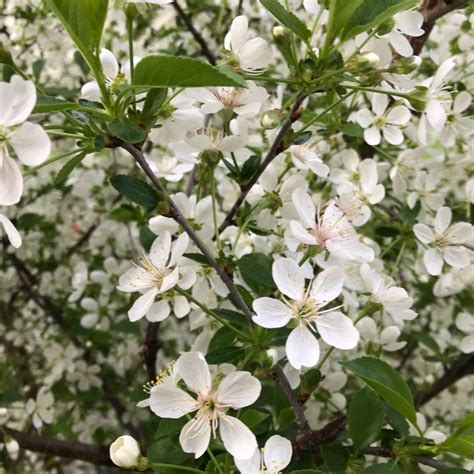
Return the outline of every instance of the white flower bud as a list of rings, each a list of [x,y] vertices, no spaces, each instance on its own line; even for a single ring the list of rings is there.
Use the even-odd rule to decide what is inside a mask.
[[[16,459],[18,455],[19,450],[19,446],[18,442],[15,439],[11,438],[7,441],[6,440],[5,446],[10,456],[14,459]]]
[[[380,62],[380,58],[377,54],[372,52],[368,52],[363,55],[363,57],[371,67],[376,67],[378,66]]]
[[[110,452],[110,457],[114,464],[123,468],[131,468],[136,466],[139,462],[141,455],[139,446],[137,442],[133,437],[126,435],[120,437],[111,444],[109,452]]]

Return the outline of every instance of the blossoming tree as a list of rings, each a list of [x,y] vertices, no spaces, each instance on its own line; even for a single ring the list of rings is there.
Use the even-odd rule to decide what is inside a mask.
[[[56,473],[141,471],[165,473],[363,473],[471,472],[474,467],[474,317],[472,313],[474,186],[472,152],[472,7],[464,0],[148,0],[5,0],[0,27],[0,223],[2,230],[0,338],[0,472]]]

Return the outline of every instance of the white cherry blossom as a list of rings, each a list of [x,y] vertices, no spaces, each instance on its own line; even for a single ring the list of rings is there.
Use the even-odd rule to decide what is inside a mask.
[[[187,414],[196,412],[196,416],[183,426],[179,439],[184,452],[194,453],[196,459],[204,454],[211,440],[211,435],[215,437],[218,430],[225,448],[230,454],[239,459],[249,459],[254,454],[257,444],[255,436],[245,424],[236,418],[227,414],[229,408],[236,410],[251,405],[258,399],[261,389],[261,383],[247,371],[233,371],[229,373],[219,382],[213,379],[204,356],[198,352],[189,352],[180,356],[176,363],[176,372],[186,385],[188,390],[195,394],[196,399],[186,391],[171,383],[161,383],[152,388],[150,392],[150,408],[158,417],[178,419]]]
[[[402,105],[397,105],[388,109],[389,99],[387,95],[383,94],[374,94],[371,101],[372,107],[372,112],[367,108],[360,110],[357,114],[357,121],[360,126],[364,128],[364,139],[370,145],[375,146],[381,144],[382,135],[387,142],[393,145],[399,145],[403,143],[404,137],[400,128],[406,126],[410,120],[411,114],[408,108]]]
[[[288,258],[281,258],[273,263],[272,272],[273,278],[279,290],[283,296],[283,302],[277,299],[266,297],[256,299],[253,303],[253,308],[256,313],[253,319],[256,324],[268,328],[277,328],[286,326],[290,321],[296,326],[290,333],[286,342],[286,354],[289,362],[296,369],[315,366],[319,360],[320,354],[319,342],[315,336],[315,332],[328,344],[339,349],[348,350],[356,347],[359,335],[351,320],[336,308],[323,309],[341,294],[344,278],[344,272],[338,267],[331,267],[318,274],[305,289],[305,272],[292,260]]]
[[[227,50],[230,50],[239,61],[239,66],[245,71],[253,72],[265,69],[271,61],[271,50],[267,42],[263,38],[257,37],[249,39],[248,24],[247,16],[241,15],[234,18],[229,31],[226,36],[224,41],[224,45]]]
[[[51,145],[49,137],[40,125],[26,121],[35,106],[37,97],[34,83],[24,79],[17,75],[13,75],[9,82],[0,82],[0,205],[8,206],[18,203],[23,192],[23,178],[17,163],[10,155],[10,147],[14,151],[18,159],[27,166],[35,166],[44,162],[50,153]]]
[[[369,247],[361,242],[356,232],[350,224],[342,211],[332,202],[328,204],[323,214],[316,219],[316,212],[315,207],[308,193],[301,189],[297,189],[292,196],[294,205],[300,217],[300,221],[292,220],[290,224],[291,231],[297,241],[307,245],[315,245],[320,246],[328,250],[330,254],[345,259],[354,260],[362,262],[369,262],[373,260],[374,256],[373,250]]]
[[[169,302],[165,298],[155,302],[156,297],[170,290],[178,283],[180,276],[179,261],[188,246],[189,238],[186,234],[181,234],[172,245],[170,232],[166,231],[155,240],[148,256],[144,256],[135,267],[129,270],[119,278],[118,290],[125,292],[139,292],[143,294],[134,303],[128,313],[130,321],[137,321],[146,315],[150,321],[159,321],[166,318],[170,312]],[[174,298],[175,316],[182,317],[189,312],[189,302],[180,294]]]
[[[472,225],[466,222],[459,222],[451,225],[452,217],[452,212],[450,208],[446,207],[441,207],[437,212],[434,222],[434,230],[423,223],[417,223],[414,227],[414,232],[418,240],[423,244],[428,247],[424,253],[423,260],[427,270],[430,275],[440,275],[443,267],[443,262],[455,268],[464,268],[468,266],[471,258],[471,251],[463,245],[469,241],[472,237]]]

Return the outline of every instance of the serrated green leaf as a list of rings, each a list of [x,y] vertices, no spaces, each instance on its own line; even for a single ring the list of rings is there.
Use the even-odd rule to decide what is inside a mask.
[[[81,153],[68,161],[60,170],[54,179],[54,185],[58,185],[65,181],[70,174],[79,163],[83,160],[87,153]]]
[[[135,124],[131,122],[124,120],[114,119],[108,126],[110,133],[114,136],[124,141],[124,142],[133,144],[143,142],[146,137],[146,132]]]
[[[376,440],[383,426],[385,417],[384,406],[378,395],[366,386],[353,395],[349,408],[348,417],[348,422],[349,432],[355,447],[359,450],[369,445]]]
[[[246,254],[236,262],[243,280],[253,290],[257,296],[264,296],[274,291],[276,287],[272,277],[272,259],[267,255],[259,253]]]
[[[242,359],[245,354],[245,349],[241,347],[224,347],[207,353],[206,359],[209,364],[234,363]]]
[[[388,463],[384,463],[376,464],[369,466],[363,470],[361,474],[402,474],[398,465],[394,462],[390,462]]]
[[[332,474],[341,474],[346,473],[347,463],[349,458],[347,449],[339,443],[332,443],[328,444],[325,444],[320,447],[321,454],[327,466]]]
[[[134,84],[138,86],[159,87],[198,87],[221,86],[245,87],[245,80],[236,74],[229,74],[224,70],[194,58],[163,55],[153,55],[144,58],[137,65],[134,71]]]
[[[382,23],[388,20],[397,13],[411,8],[417,4],[419,0],[363,0],[351,15],[344,28],[341,38],[345,41]]]
[[[157,206],[159,202],[159,196],[152,187],[145,182],[132,176],[118,175],[111,178],[110,181],[113,187],[121,194],[136,203],[147,208],[152,208]]]
[[[224,326],[219,328],[216,332],[212,337],[209,344],[208,352],[212,352],[222,348],[226,348],[232,345],[235,339],[235,332],[228,327]]]
[[[384,399],[394,407],[414,425],[416,425],[416,413],[412,394],[407,384],[401,377],[397,371],[381,360],[371,357],[361,357],[341,364],[363,380]]]
[[[273,14],[282,24],[288,28],[299,37],[306,41],[311,37],[311,33],[304,23],[295,15],[289,11],[281,4],[276,0],[260,0],[263,6]]]

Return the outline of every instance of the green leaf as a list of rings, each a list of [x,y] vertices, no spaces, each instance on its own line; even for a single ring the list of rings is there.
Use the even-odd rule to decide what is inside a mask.
[[[206,359],[209,364],[232,363],[242,359],[245,354],[245,349],[241,347],[224,347],[207,353]]]
[[[152,89],[147,93],[141,115],[143,122],[149,125],[153,125],[157,114],[160,108],[163,104],[166,98],[168,93],[167,89]]]
[[[369,466],[362,471],[362,474],[402,474],[399,467],[395,462],[376,464]]]
[[[187,419],[183,417],[179,419],[165,419],[167,418],[160,419],[159,425],[154,437],[155,439],[159,439],[165,437],[167,437],[180,431],[186,423]]]
[[[217,308],[212,311],[217,314],[220,318],[228,322],[237,328],[248,328],[248,323],[245,315],[236,311],[225,309],[221,309]]]
[[[343,135],[344,135],[357,138],[362,138],[364,133],[364,129],[359,125],[355,123],[343,123],[339,128]]]
[[[242,415],[240,416],[240,420],[249,428],[256,434],[258,434],[255,429],[259,425],[270,417],[270,413],[256,410],[256,409],[251,408],[243,411]]]
[[[137,220],[137,208],[127,205],[122,205],[111,211],[107,216],[111,219],[120,222],[129,222]]]
[[[334,4],[335,14],[333,20],[331,31],[327,33],[330,34],[329,43],[331,44],[339,33],[343,30],[349,19],[353,13],[362,2],[364,0],[335,0]]]
[[[322,471],[318,470],[310,469],[305,469],[301,470],[295,470],[290,472],[289,474],[322,474]]]
[[[318,386],[323,379],[320,369],[313,368],[302,375],[301,380],[301,388],[311,394]]]
[[[382,360],[370,357],[362,357],[354,360],[342,363],[348,369],[361,378],[374,390],[412,423],[416,427],[416,413],[412,394],[407,384],[401,377],[399,373]]]
[[[140,245],[144,248],[146,252],[150,252],[149,251],[153,243],[156,239],[156,235],[150,230],[148,226],[142,226],[139,231],[139,237]]]
[[[363,0],[350,17],[345,26],[342,35],[342,39],[346,41],[351,38],[390,19],[398,12],[409,9],[417,4],[419,0]]]
[[[333,443],[329,444],[325,444],[320,447],[321,453],[324,460],[331,473],[336,474],[342,473],[340,474],[346,473],[347,464],[349,456],[346,448],[338,443]]]
[[[70,174],[79,163],[83,160],[87,153],[81,153],[68,161],[60,170],[54,179],[54,185],[58,185],[65,181]]]
[[[183,256],[200,264],[203,265],[209,266],[209,263],[205,256],[199,253],[185,253]]]
[[[287,10],[276,0],[260,0],[264,7],[272,13],[279,21],[293,32],[299,37],[306,41],[311,37],[311,33],[304,23],[296,16],[291,12]]]
[[[145,182],[132,176],[122,175],[118,175],[111,178],[110,181],[113,187],[121,194],[136,203],[147,208],[153,208],[157,206],[159,202],[159,196],[152,187]]]
[[[471,412],[457,423],[457,427],[453,434],[440,445],[439,446],[440,450],[449,452],[465,458],[473,460],[474,458],[474,412]]]
[[[38,95],[36,103],[32,113],[47,113],[59,111],[77,109],[79,108],[79,104],[59,98],[42,95]]]
[[[114,119],[108,126],[110,133],[114,136],[124,141],[125,142],[133,144],[143,142],[146,137],[146,132],[141,128],[135,124],[129,121],[124,120]]]
[[[97,53],[99,49],[103,30],[108,8],[108,0],[48,0],[48,4],[82,54],[93,71],[97,67],[98,63]]]
[[[161,87],[197,87],[222,86],[245,87],[245,80],[235,74],[229,74],[224,70],[210,65],[198,59],[183,57],[163,55],[153,55],[144,58],[137,65],[134,71],[134,84],[138,86]]]
[[[220,327],[212,337],[209,344],[208,351],[212,352],[222,348],[226,348],[232,345],[235,339],[235,332],[226,326]]]
[[[385,411],[389,424],[399,433],[402,438],[406,438],[409,434],[409,425],[405,418],[394,408],[389,404],[385,404]]]
[[[264,254],[258,253],[246,254],[236,262],[241,275],[246,284],[254,291],[257,296],[264,296],[274,291],[276,287],[272,277],[272,259]]]
[[[377,395],[369,387],[365,386],[354,395],[349,406],[348,419],[349,432],[357,451],[369,445],[376,440],[383,426],[385,416],[383,403]]]

